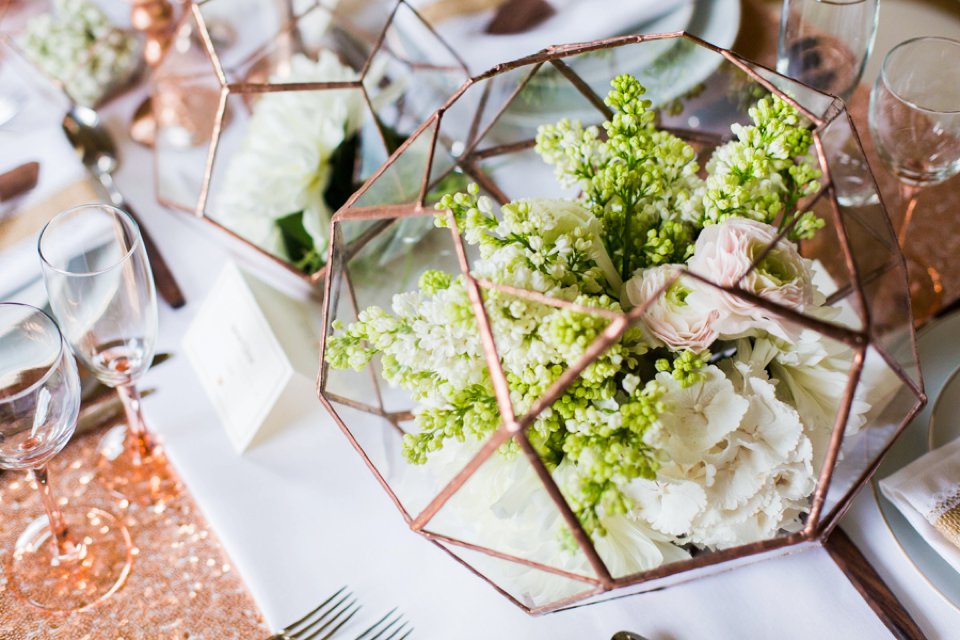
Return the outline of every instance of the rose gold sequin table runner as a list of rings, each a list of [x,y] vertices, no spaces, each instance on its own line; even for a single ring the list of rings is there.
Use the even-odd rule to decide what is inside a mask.
[[[103,431],[78,436],[49,466],[56,496],[75,504],[101,507],[123,518],[137,549],[132,570],[126,584],[106,602],[88,610],[65,615],[45,613],[20,601],[6,586],[6,572],[0,578],[0,640],[25,640],[59,638],[72,640],[195,639],[219,640],[261,638],[269,635],[257,605],[188,491],[162,508],[148,508],[128,503],[100,486],[94,477],[97,443]],[[0,559],[5,567],[14,541],[27,524],[43,512],[38,492],[23,473],[4,472],[0,477]]]

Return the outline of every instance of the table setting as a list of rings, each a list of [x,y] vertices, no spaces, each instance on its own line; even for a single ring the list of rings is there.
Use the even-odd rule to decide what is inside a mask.
[[[745,0],[603,3],[568,0],[41,0],[0,0],[0,636],[12,638],[548,638],[636,639],[757,637],[950,638],[960,617],[960,500],[957,206],[960,6],[936,4],[913,23],[910,3]]]

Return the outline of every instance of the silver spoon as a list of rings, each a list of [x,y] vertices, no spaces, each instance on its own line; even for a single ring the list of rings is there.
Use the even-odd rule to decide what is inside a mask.
[[[149,257],[157,288],[162,298],[175,309],[185,305],[185,299],[170,270],[159,251],[155,243],[140,219],[115,185],[112,175],[119,163],[115,144],[110,134],[102,125],[96,110],[75,104],[64,117],[62,125],[68,139],[89,171],[99,180],[113,205],[127,212],[135,221],[139,227],[146,251]]]

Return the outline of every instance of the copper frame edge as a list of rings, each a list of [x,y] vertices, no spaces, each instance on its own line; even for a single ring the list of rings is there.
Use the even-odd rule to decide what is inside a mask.
[[[436,540],[472,551],[548,573],[589,585],[597,586],[601,584],[597,579],[575,573],[510,554],[499,551],[493,548],[459,539],[443,534],[425,529],[419,530],[419,534],[429,539]]]

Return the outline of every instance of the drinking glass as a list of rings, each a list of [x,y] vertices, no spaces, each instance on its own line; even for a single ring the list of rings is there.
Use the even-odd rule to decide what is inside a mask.
[[[877,27],[879,0],[785,0],[782,11],[778,47],[777,72],[797,79],[819,90],[848,100],[860,79],[874,43]]]
[[[10,587],[33,606],[56,611],[74,611],[91,606],[107,598],[123,585],[132,565],[132,544],[126,528],[111,514],[100,509],[75,505],[61,507],[51,492],[47,464],[68,442],[74,431],[80,403],[80,385],[76,366],[54,321],[39,309],[18,303],[0,303],[0,469],[29,471],[37,485],[46,514],[30,523],[16,541],[7,567]]]
[[[166,461],[163,451],[146,428],[137,383],[152,361],[158,328],[158,317],[155,287],[149,263],[137,225],[127,214],[110,205],[82,205],[58,214],[42,230],[39,241],[42,270],[51,308],[69,345],[80,362],[106,385],[116,388],[124,406],[127,424],[109,432],[101,445],[101,460],[98,477],[106,486],[141,504],[161,503],[179,493],[179,483]]]
[[[943,182],[960,171],[960,65],[960,42],[945,37],[920,37],[900,43],[887,54],[871,94],[869,114],[869,126],[879,157],[888,170],[900,181],[902,198],[907,204],[897,237],[906,254],[915,322],[921,323],[939,309],[942,301],[942,286],[939,273],[919,256],[906,251],[907,232],[915,212],[919,195],[923,188]]]

